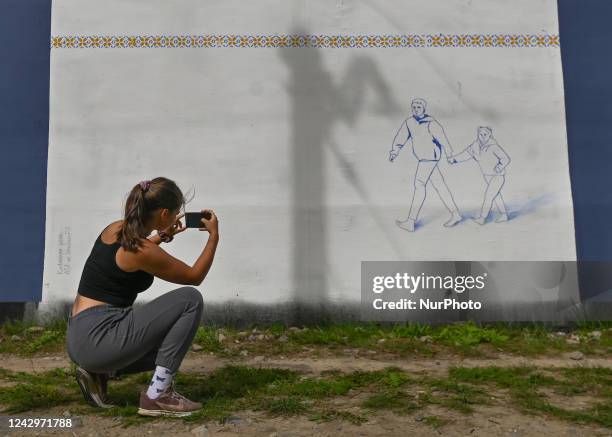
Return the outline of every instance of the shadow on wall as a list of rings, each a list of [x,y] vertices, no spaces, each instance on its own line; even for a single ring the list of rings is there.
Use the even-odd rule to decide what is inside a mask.
[[[327,279],[328,257],[326,248],[328,233],[325,207],[326,181],[325,177],[326,159],[330,151],[346,179],[356,192],[364,204],[370,204],[364,183],[332,137],[334,126],[341,121],[353,127],[363,109],[368,88],[372,88],[377,99],[374,111],[380,115],[390,115],[398,112],[399,108],[375,63],[366,56],[356,56],[349,60],[348,66],[340,78],[335,78],[324,67],[321,49],[308,47],[279,48],[279,56],[286,65],[290,74],[286,90],[291,101],[291,155],[293,215],[292,224],[292,278],[294,289],[293,300],[298,303],[323,304],[328,300],[328,286]],[[295,26],[289,34],[296,35],[309,35],[308,30],[301,26]],[[374,220],[384,229],[382,217],[375,208],[371,208]],[[384,233],[396,253],[401,252],[387,229]]]
[[[512,220],[524,215],[532,213],[536,211],[540,208],[544,206],[548,205],[552,203],[556,200],[556,195],[553,193],[547,193],[534,198],[530,198],[521,204],[515,203],[508,205],[509,213],[509,219]]]
[[[509,221],[515,220],[523,216],[531,214],[546,206],[554,203],[558,199],[558,195],[555,193],[546,193],[535,197],[524,199],[526,200],[516,200],[507,204],[508,216]],[[480,208],[473,208],[471,209],[462,209],[463,218],[460,223],[467,221],[470,218],[477,218],[480,214]],[[490,223],[495,221],[495,218],[499,216],[499,212],[491,212],[487,218],[485,223]],[[421,224],[421,219],[416,223],[418,228]]]
[[[210,303],[204,306],[201,325],[211,327],[232,327],[238,329],[243,329],[255,326],[267,326],[276,323],[286,326],[321,326],[345,323],[363,323],[360,302],[350,302],[321,304],[301,304],[293,302],[287,302],[275,304],[259,304],[236,301],[222,303]],[[561,324],[589,320],[608,320],[612,305],[609,301],[599,302],[595,305],[583,305],[579,303],[567,308],[559,308],[556,301],[535,303],[531,301],[488,305],[488,312],[472,312],[469,319],[478,322],[551,322],[555,324]],[[22,316],[7,317],[7,303],[0,303],[0,320],[21,320],[43,325],[48,322],[60,319],[67,320],[72,302],[68,301],[55,302],[42,313],[36,311],[35,304],[24,312]],[[412,323],[443,324],[459,320],[455,310],[432,313],[412,313],[405,321]],[[379,321],[380,325],[396,324],[396,321]],[[143,305],[137,302],[136,307]]]

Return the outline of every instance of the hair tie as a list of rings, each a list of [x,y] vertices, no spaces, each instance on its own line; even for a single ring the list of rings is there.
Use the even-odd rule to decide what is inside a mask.
[[[150,180],[144,180],[139,183],[143,191],[143,192],[147,192],[150,186],[151,182]]]

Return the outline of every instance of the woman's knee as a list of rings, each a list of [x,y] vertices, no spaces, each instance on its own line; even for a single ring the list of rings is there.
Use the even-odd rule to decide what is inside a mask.
[[[192,286],[186,286],[178,289],[173,292],[179,294],[182,299],[191,303],[195,306],[199,307],[203,307],[203,300],[201,292],[196,288]]]

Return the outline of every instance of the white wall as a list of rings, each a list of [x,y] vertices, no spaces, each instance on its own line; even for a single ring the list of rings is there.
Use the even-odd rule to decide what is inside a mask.
[[[184,190],[194,185],[197,195],[187,209],[215,208],[220,218],[221,240],[213,269],[201,287],[207,301],[223,302],[235,298],[265,303],[299,299],[359,300],[361,260],[571,260],[576,259],[565,128],[560,48],[429,48],[53,48],[51,59],[51,95],[46,240],[43,301],[73,299],[85,261],[99,232],[109,223],[120,218],[126,193],[139,181],[161,175],[174,179]],[[555,0],[486,0],[286,2],[198,1],[54,0],[52,36],[102,35],[315,34],[558,34]],[[422,210],[423,226],[411,234],[396,227],[393,220],[407,216],[417,160],[405,149],[395,163],[388,162],[388,148],[401,122],[410,115],[410,101],[416,96],[428,100],[428,112],[440,121],[457,152],[475,140],[477,126],[488,125],[512,159],[503,191],[508,207],[518,215],[508,223],[480,226],[467,220],[450,229],[442,228],[447,213],[431,188]],[[469,216],[479,209],[485,186],[475,161],[452,167],[442,161],[440,167],[462,212]],[[164,249],[192,264],[206,241],[203,233],[187,230]],[[159,279],[139,299],[151,299],[174,286]]]

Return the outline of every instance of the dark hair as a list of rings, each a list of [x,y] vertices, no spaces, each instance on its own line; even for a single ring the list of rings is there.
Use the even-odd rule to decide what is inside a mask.
[[[173,211],[185,206],[187,202],[182,192],[173,180],[163,177],[157,177],[150,180],[150,186],[145,190],[139,183],[134,186],[130,192],[125,203],[123,223],[120,229],[116,234],[117,240],[126,251],[137,252],[138,248],[143,246],[142,238],[147,238],[147,233],[145,229],[145,224],[152,216],[155,211],[161,208],[166,208]]]

